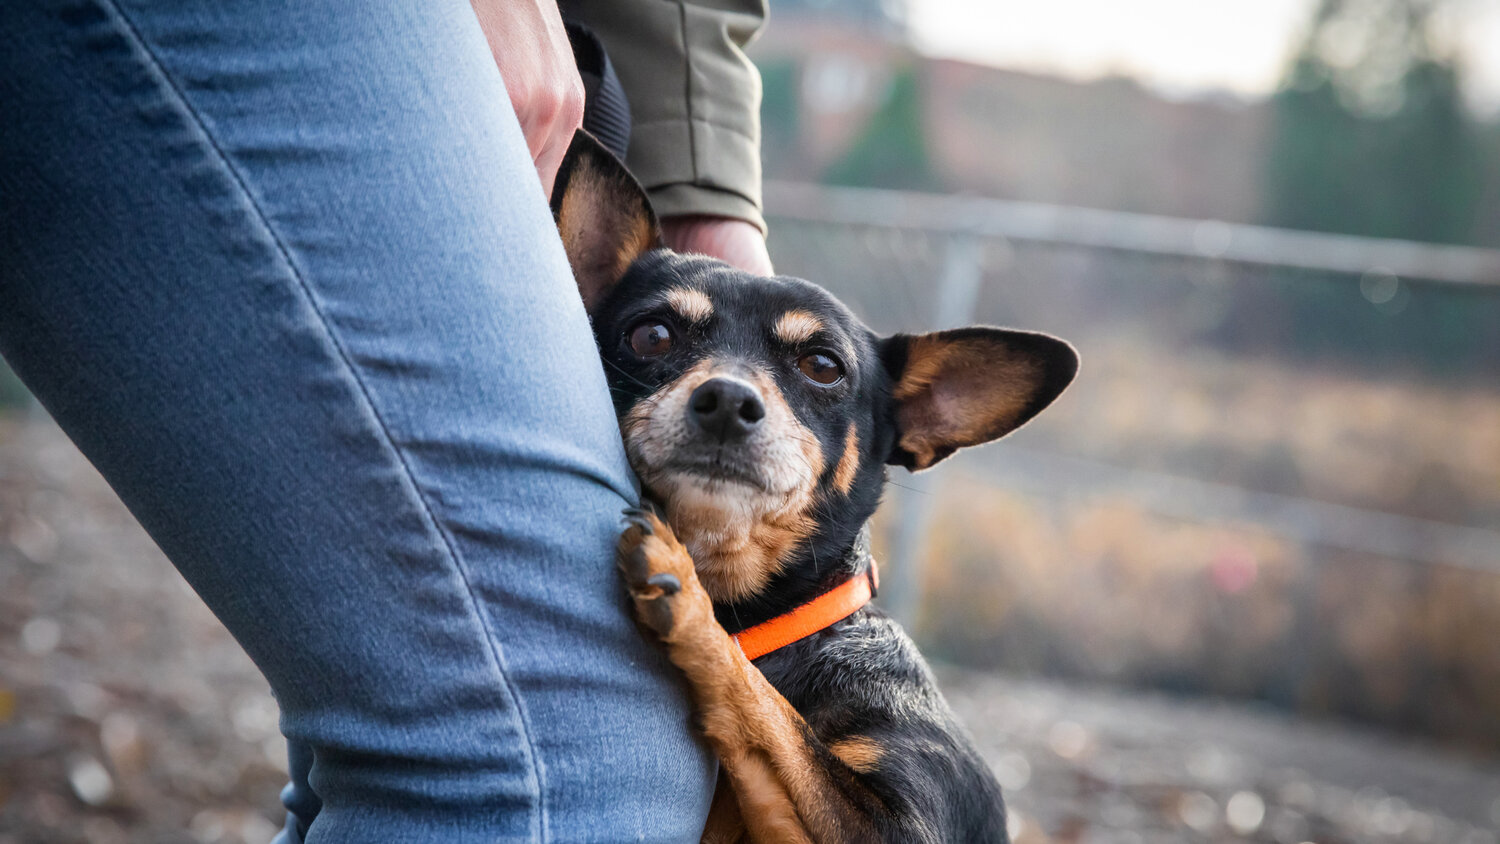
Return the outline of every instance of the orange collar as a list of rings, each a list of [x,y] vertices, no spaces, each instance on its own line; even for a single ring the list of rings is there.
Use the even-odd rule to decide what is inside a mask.
[[[878,573],[874,561],[871,557],[866,571],[787,613],[741,631],[733,637],[747,658],[753,660],[814,634],[846,618],[865,606],[878,591]]]

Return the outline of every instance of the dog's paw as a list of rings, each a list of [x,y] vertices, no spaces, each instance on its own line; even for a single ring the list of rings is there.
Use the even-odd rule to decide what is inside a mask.
[[[617,557],[641,621],[662,637],[667,638],[682,617],[679,606],[702,596],[691,558],[669,527],[655,512],[631,507],[624,512],[626,527],[618,542]]]

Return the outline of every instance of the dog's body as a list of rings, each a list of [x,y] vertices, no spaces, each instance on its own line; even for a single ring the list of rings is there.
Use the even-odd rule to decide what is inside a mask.
[[[824,290],[799,279],[754,277],[715,260],[664,250],[645,196],[613,158],[581,134],[561,172],[553,205],[601,350],[631,464],[664,514],[633,510],[620,544],[620,560],[639,615],[688,679],[701,727],[723,766],[704,841],[1006,841],[1006,822],[999,787],[940,694],[926,664],[897,624],[861,601],[874,575],[864,536],[881,494],[888,462],[923,470],[960,447],[992,440],[1023,424],[1059,394],[1076,372],[1076,356],[1065,343],[1043,335],[983,328],[879,339]],[[750,661],[734,634],[774,626],[834,592],[856,595],[839,620]]]

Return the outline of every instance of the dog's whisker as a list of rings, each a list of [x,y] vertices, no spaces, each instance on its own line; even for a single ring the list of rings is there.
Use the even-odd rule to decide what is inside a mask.
[[[603,363],[613,369],[621,375],[648,389],[653,389],[651,385],[629,373],[620,366],[612,361],[608,357],[600,356]]]

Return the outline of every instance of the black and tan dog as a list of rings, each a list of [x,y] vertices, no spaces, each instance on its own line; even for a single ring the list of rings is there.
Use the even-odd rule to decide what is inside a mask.
[[[1004,436],[1045,408],[1073,378],[1078,360],[1070,345],[1045,335],[986,327],[879,339],[828,293],[805,280],[751,276],[719,261],[665,250],[644,193],[613,157],[581,132],[559,177],[554,212],[598,340],[632,466],[665,515],[631,510],[618,552],[638,616],[659,637],[690,684],[701,729],[721,760],[721,778],[703,840],[771,842],[1005,842],[1005,815],[999,787],[944,701],[923,659],[897,624],[866,604],[874,587],[874,567],[864,536],[882,491],[887,463],[923,470],[957,450]]]

